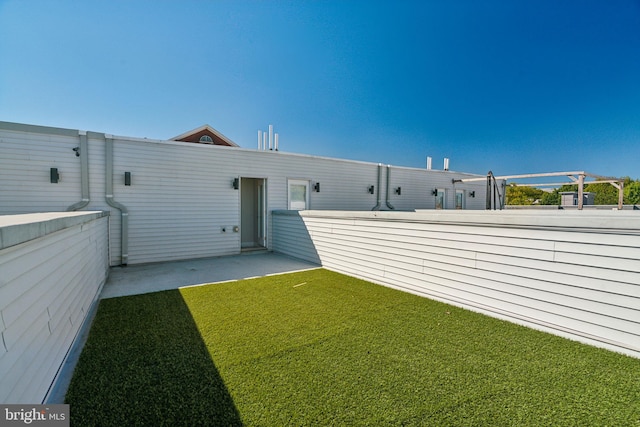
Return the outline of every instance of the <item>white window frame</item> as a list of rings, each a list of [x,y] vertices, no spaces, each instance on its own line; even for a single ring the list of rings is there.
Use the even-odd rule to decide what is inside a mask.
[[[310,208],[310,180],[298,179],[288,179],[287,184],[287,205],[289,210],[306,210]],[[298,206],[292,205],[292,186],[305,186],[305,205],[303,209]]]

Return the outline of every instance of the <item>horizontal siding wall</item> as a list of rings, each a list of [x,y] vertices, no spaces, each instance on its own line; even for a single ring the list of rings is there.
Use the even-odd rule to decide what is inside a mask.
[[[38,403],[43,402],[79,330],[107,277],[108,271],[107,247],[108,219],[103,213],[50,214],[44,218],[35,214],[32,222],[11,226],[5,225],[12,217],[0,217],[5,226],[1,228],[3,246],[0,250],[0,373],[0,403]],[[7,241],[14,242],[16,237],[24,242],[6,246]],[[40,237],[30,235],[34,229],[39,231]]]
[[[324,267],[378,283],[423,295],[636,356],[640,356],[640,215],[630,212],[479,212],[359,213],[304,211],[299,214],[292,212],[274,213],[274,250],[309,260],[318,257]]]
[[[233,178],[264,178],[267,183],[267,211],[288,209],[288,179],[300,179],[320,184],[320,192],[310,192],[310,208],[322,210],[370,211],[380,198],[380,210],[434,209],[436,199],[431,193],[434,188],[447,189],[447,208],[454,207],[455,188],[477,192],[478,198],[466,197],[468,209],[484,209],[483,182],[453,184],[453,179],[468,178],[474,175],[444,171],[382,166],[378,164],[271,151],[266,151],[169,141],[113,137],[113,199],[128,209],[128,263],[133,264],[226,255],[241,251],[240,233],[233,231],[235,226],[240,226],[240,191],[232,189]],[[73,150],[80,145],[80,131],[0,122],[0,214],[65,210],[81,200],[81,162]],[[121,213],[106,202],[106,134],[87,131],[90,201],[84,210],[110,211],[109,253],[111,265],[120,265],[122,258]],[[60,183],[49,183],[49,167],[57,167],[61,175]],[[272,217],[267,215],[268,247],[272,246]],[[124,172],[130,172],[132,179],[130,187],[124,184]],[[395,187],[402,187],[401,195],[394,194]],[[374,195],[368,192],[369,186],[374,186]]]

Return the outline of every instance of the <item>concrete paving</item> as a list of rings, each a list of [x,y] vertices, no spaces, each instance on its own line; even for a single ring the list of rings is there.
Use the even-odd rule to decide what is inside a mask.
[[[180,261],[112,268],[107,281],[103,288],[100,298],[108,298],[153,292],[178,288],[187,286],[228,281],[278,274],[310,269],[319,267],[318,265],[271,252],[251,252],[241,255]]]

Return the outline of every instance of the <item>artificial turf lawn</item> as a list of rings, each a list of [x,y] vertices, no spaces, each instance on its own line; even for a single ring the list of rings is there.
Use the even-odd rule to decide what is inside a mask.
[[[397,425],[628,426],[640,426],[640,360],[572,341],[321,269],[297,273],[113,299],[102,300],[66,397],[71,409],[71,425],[249,425],[254,426]]]

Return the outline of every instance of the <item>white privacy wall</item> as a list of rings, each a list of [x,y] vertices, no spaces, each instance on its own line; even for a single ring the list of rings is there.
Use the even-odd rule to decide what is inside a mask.
[[[44,401],[54,380],[86,317],[95,302],[108,274],[107,240],[108,230],[108,216],[102,212],[72,212],[0,216],[0,403],[40,403]]]
[[[456,189],[465,190],[466,209],[485,209],[484,182],[453,183],[453,179],[478,176],[448,171],[399,167],[289,153],[117,136],[109,136],[113,143],[113,200],[128,209],[128,263],[133,264],[238,254],[241,250],[240,233],[232,230],[240,224],[240,191],[231,188],[234,178],[266,178],[267,211],[287,209],[287,180],[292,179],[306,180],[311,184],[320,183],[320,192],[310,192],[310,209],[370,210],[377,206],[383,210],[434,209],[435,203],[434,188],[447,189],[447,208],[453,208]],[[80,147],[84,131],[0,122],[0,214],[11,214],[50,211],[64,211],[81,201],[81,159],[73,149]],[[119,210],[109,205],[106,200],[107,137],[104,133],[86,132],[88,157],[89,203],[81,209],[110,211],[109,253],[111,266],[122,263],[122,218]],[[55,166],[61,175],[58,183],[50,183],[49,172]],[[271,247],[271,215],[267,219],[268,247]],[[125,172],[131,173],[131,186],[124,185]],[[367,192],[370,185],[375,187],[374,195]],[[401,195],[394,192],[399,186]]]
[[[326,268],[464,307],[635,356],[640,357],[640,215],[632,211],[515,212],[495,211],[454,212],[424,211],[413,213],[391,212],[286,212],[274,212],[274,250],[322,264]]]

